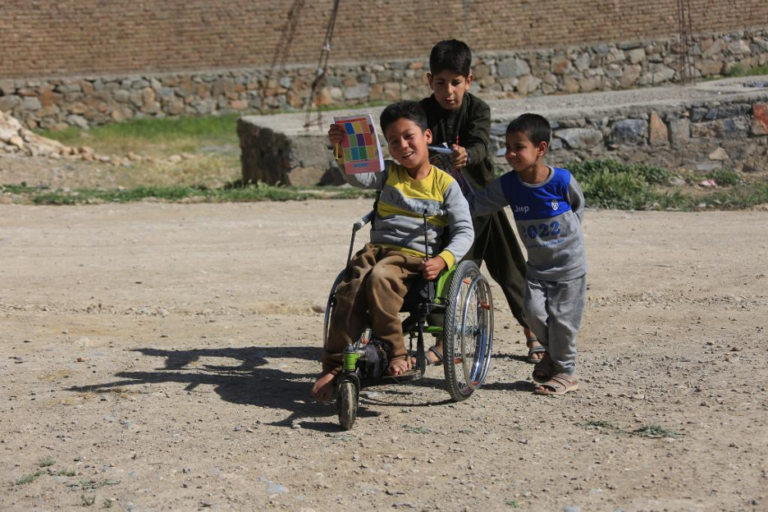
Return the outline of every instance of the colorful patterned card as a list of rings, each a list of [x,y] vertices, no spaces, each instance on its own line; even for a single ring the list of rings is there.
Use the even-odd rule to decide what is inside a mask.
[[[346,131],[346,137],[338,150],[344,159],[344,173],[351,174],[374,172],[381,172],[384,168],[384,161],[377,133],[371,115],[367,114],[345,117],[334,117],[334,123],[341,126]]]

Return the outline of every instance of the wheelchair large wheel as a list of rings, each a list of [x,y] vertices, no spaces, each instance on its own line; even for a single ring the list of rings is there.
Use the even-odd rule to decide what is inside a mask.
[[[336,307],[336,290],[338,286],[344,278],[346,270],[342,270],[336,278],[331,288],[327,301],[324,318],[323,337],[324,348],[328,349],[328,341],[330,325],[331,320]]]
[[[358,395],[356,385],[351,381],[345,381],[339,384],[337,400],[337,406],[340,425],[345,430],[350,430],[353,426],[357,416],[358,404]]]
[[[447,299],[448,300],[444,323],[444,368],[447,390],[454,401],[465,401],[475,390],[480,388],[487,374],[491,359],[493,331],[493,304],[490,287],[475,263],[471,261],[463,261],[458,265],[450,284]]]

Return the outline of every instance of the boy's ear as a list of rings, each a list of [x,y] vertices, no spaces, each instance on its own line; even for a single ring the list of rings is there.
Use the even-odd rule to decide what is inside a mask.
[[[426,75],[428,83],[431,90],[434,90],[433,84],[434,76],[429,72],[428,71]]]
[[[545,141],[541,141],[537,146],[537,156],[542,157],[546,154],[549,144]]]
[[[466,78],[466,85],[467,91],[471,86],[473,82],[474,78],[474,77],[472,73],[470,73]]]
[[[424,132],[427,144],[431,144],[433,139],[433,135],[430,129],[428,127]]]

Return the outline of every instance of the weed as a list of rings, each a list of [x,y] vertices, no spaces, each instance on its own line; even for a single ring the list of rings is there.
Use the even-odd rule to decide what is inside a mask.
[[[119,485],[120,481],[118,480],[103,480],[99,481],[91,480],[86,481],[81,481],[77,484],[72,485],[71,487],[80,487],[84,491],[97,490],[105,486]]]
[[[649,184],[663,184],[668,182],[672,175],[669,170],[657,167],[640,164],[626,164],[612,160],[597,159],[580,162],[570,162],[566,167],[581,181],[588,178],[592,175],[607,173],[608,174],[626,174],[634,176]]]
[[[735,63],[730,69],[728,76],[733,77],[744,77],[751,76],[764,75],[768,74],[768,66],[764,66],[748,67],[740,63]]]
[[[54,191],[32,194],[31,202],[38,205],[55,205],[98,204],[106,202],[123,203],[154,199],[171,202],[205,202],[210,203],[237,202],[284,201],[306,200],[313,198],[320,199],[335,198],[342,199],[362,197],[373,197],[370,191],[337,187],[307,188],[271,186],[261,183],[254,185],[212,189],[202,186],[144,186],[128,189],[79,189],[72,191]]]
[[[83,130],[73,127],[58,131],[39,131],[40,135],[50,138],[71,146],[91,146],[99,153],[126,153],[131,151],[140,153],[147,152],[158,154],[168,154],[184,152],[208,145],[227,144],[238,145],[236,125],[239,116],[233,115],[130,120],[125,122],[105,125]],[[154,148],[147,148],[147,142],[153,143]]]
[[[48,456],[44,458],[43,458],[38,461],[38,467],[42,468],[47,467],[53,466],[54,465],[56,461],[52,457]]]
[[[672,430],[667,429],[658,425],[652,424],[651,425],[647,425],[633,431],[632,430],[632,434],[644,437],[653,438],[658,438],[669,437],[674,438],[679,436],[680,434]]]
[[[22,476],[20,479],[16,480],[15,485],[19,486],[29,484],[33,482],[39,478],[43,473],[39,471],[34,472],[36,473],[32,473]]]
[[[506,502],[507,505],[513,508],[518,508],[519,506],[518,502],[515,500],[510,500]]]
[[[410,433],[421,434],[429,434],[433,431],[425,427],[419,426],[413,426],[405,424],[404,427],[405,431]]]
[[[714,169],[707,173],[706,177],[715,181],[718,185],[725,186],[733,186],[744,182],[743,181],[737,172],[731,170],[721,169]]]
[[[580,425],[587,429],[595,429],[599,430],[603,429],[612,430],[619,430],[621,429],[609,421],[601,420],[592,420]]]
[[[112,508],[113,504],[114,504],[114,500],[110,498],[108,498],[104,500],[103,504],[103,508],[108,509]]]
[[[57,472],[57,476],[59,476],[72,477],[77,475],[77,473],[75,470],[67,469],[61,469]]]
[[[95,495],[88,496],[82,493],[81,498],[81,505],[85,507],[87,506],[91,506],[95,503],[96,499]]]

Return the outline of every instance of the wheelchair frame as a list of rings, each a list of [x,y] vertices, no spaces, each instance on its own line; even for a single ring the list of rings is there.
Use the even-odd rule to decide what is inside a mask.
[[[493,302],[489,284],[473,261],[464,261],[441,273],[435,283],[435,292],[419,302],[415,309],[405,310],[410,315],[402,321],[403,333],[409,336],[411,353],[416,338],[416,367],[403,374],[395,376],[386,375],[376,378],[367,377],[361,367],[365,357],[364,346],[368,330],[354,343],[346,347],[343,358],[342,370],[336,378],[336,404],[341,426],[345,429],[351,429],[356,419],[360,390],[370,386],[408,382],[422,378],[429,364],[424,347],[424,335],[443,336],[443,365],[447,391],[455,402],[466,400],[481,387],[490,367],[493,337]],[[353,224],[347,261],[347,265],[334,281],[327,302],[324,319],[324,345],[327,349],[330,324],[336,304],[335,294],[338,286],[345,277],[353,252],[356,233],[374,218],[373,210]],[[443,314],[443,325],[427,325],[427,318],[435,314]],[[424,216],[426,230],[426,212]]]

